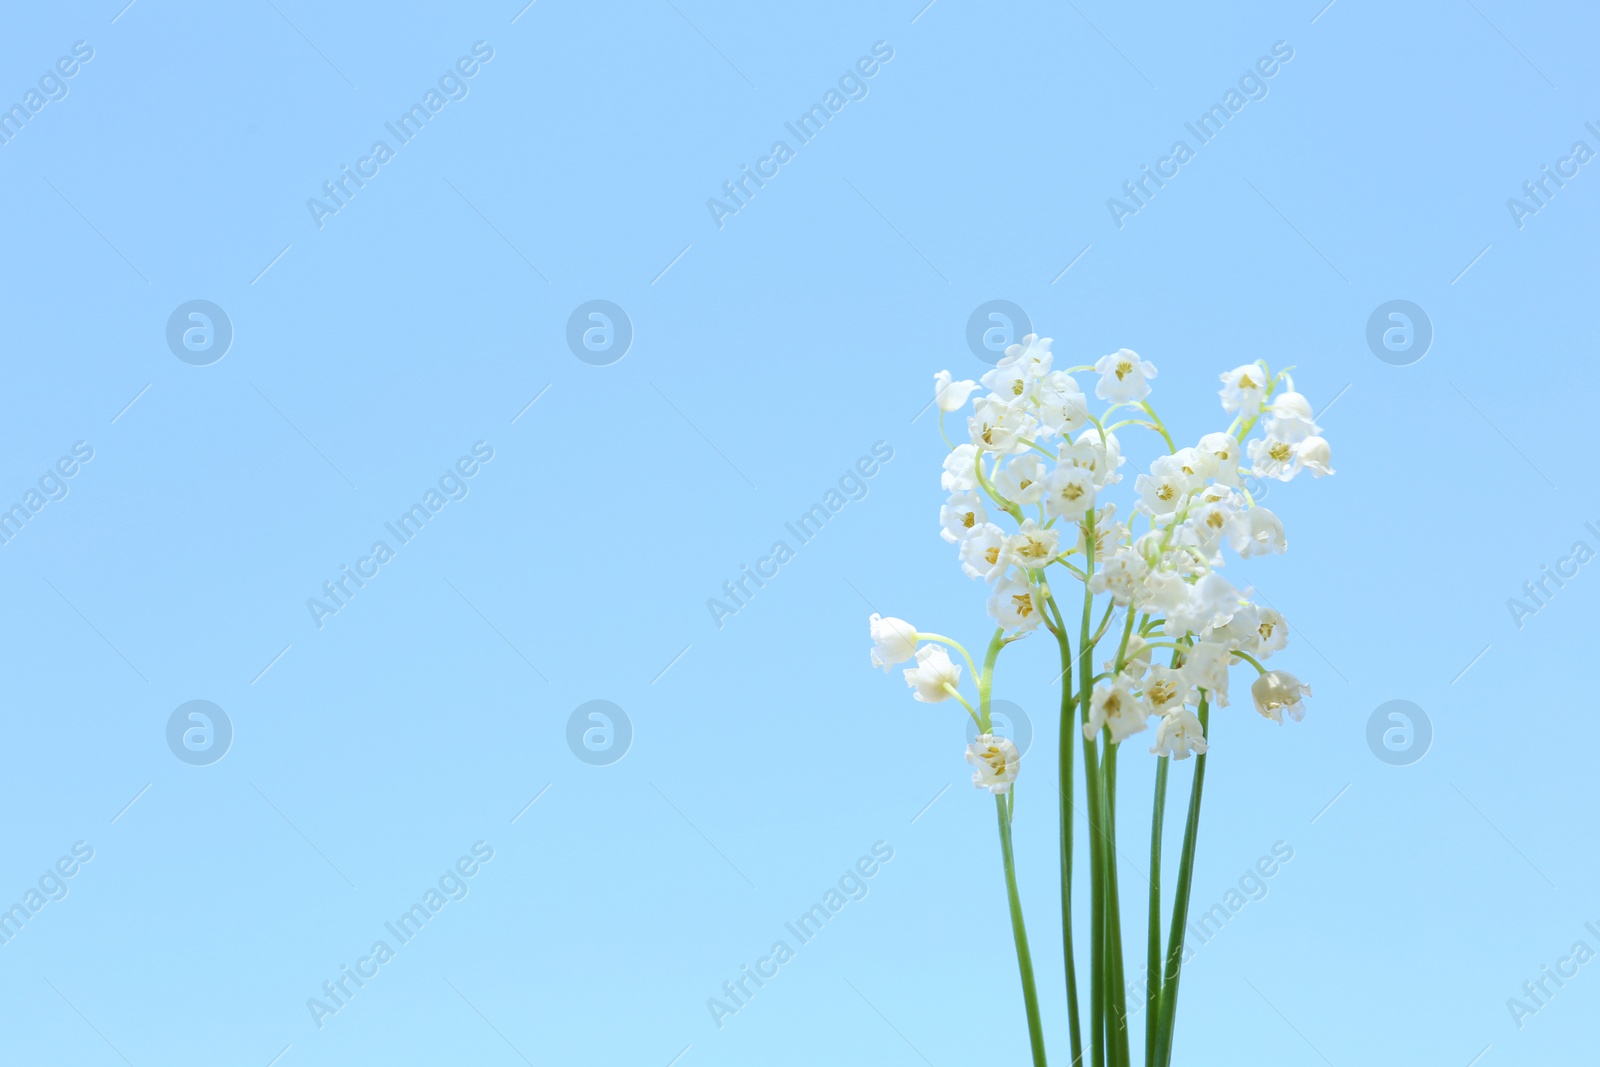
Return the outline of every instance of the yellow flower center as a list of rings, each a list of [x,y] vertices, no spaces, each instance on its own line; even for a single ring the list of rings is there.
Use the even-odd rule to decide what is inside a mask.
[[[985,748],[981,757],[997,777],[1004,777],[1007,769],[1007,764],[1004,754],[998,746],[990,745]]]
[[[1118,361],[1115,370],[1116,377],[1121,380],[1133,372],[1134,366],[1131,361],[1124,359]]]
[[[963,515],[961,522],[964,527],[971,528],[975,523],[975,513],[970,511]]]
[[[1242,390],[1252,390],[1260,387],[1250,377],[1247,373],[1240,376],[1238,383],[1238,388]]]
[[[1082,487],[1074,483],[1069,483],[1062,488],[1060,495],[1066,500],[1074,502],[1081,498],[1083,491]]]
[[[992,546],[984,551],[984,557],[990,565],[996,565],[1000,550],[998,546]]]
[[[1029,594],[1014,594],[1012,598],[1013,602],[1013,609],[1019,618],[1029,618],[1033,613],[1033,603]]]
[[[1274,442],[1268,449],[1268,455],[1273,459],[1280,462],[1286,461],[1292,457],[1293,453],[1293,449],[1289,444],[1282,442]]]
[[[1157,491],[1157,498],[1163,501],[1169,501],[1176,495],[1175,490],[1170,483],[1163,483]]]

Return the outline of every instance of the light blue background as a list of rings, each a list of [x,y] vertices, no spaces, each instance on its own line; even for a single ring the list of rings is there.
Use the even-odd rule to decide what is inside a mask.
[[[1072,364],[1128,345],[1161,368],[1153,399],[1182,439],[1223,427],[1215,375],[1257,357],[1288,364],[1323,416],[1339,476],[1273,488],[1292,551],[1229,576],[1253,582],[1296,628],[1278,662],[1316,687],[1307,721],[1278,728],[1239,705],[1217,714],[1194,892],[1205,909],[1279,840],[1295,857],[1184,971],[1179,1062],[1544,1064],[1590,1055],[1600,964],[1590,964],[1519,1032],[1504,1003],[1599,921],[1589,663],[1600,579],[1586,569],[1519,630],[1505,603],[1600,520],[1592,482],[1597,177],[1591,164],[1519,231],[1505,203],[1600,121],[1589,11],[1488,0],[1143,8],[1107,4],[640,4],[234,5],[112,0],[11,10],[0,43],[0,102],[16,100],[79,39],[95,56],[0,154],[6,220],[0,498],[9,506],[80,439],[95,457],[0,553],[0,594],[7,606],[0,900],[13,902],[80,839],[96,855],[0,954],[0,1040],[6,1061],[92,1064],[596,1063],[1022,1063],[1027,1047],[990,801],[967,785],[958,708],[922,706],[866,664],[869,610],[982,643],[982,595],[936,535],[941,444],[925,407],[934,370],[984,371],[963,340],[967,316],[985,299],[1016,300]],[[1053,649],[1040,638],[1005,657],[996,693],[1033,711],[1037,738],[1017,793],[1018,860],[1054,1058],[1067,1062],[1055,879]],[[895,850],[869,887],[720,1031],[705,1005],[878,840]],[[868,88],[719,231],[704,205],[879,40],[895,50]],[[495,459],[320,631],[304,604],[479,440]],[[496,854],[429,926],[319,1031],[305,1004],[480,839]],[[717,629],[704,605],[879,440],[895,457],[740,613]],[[495,58],[320,231],[304,205],[480,39]],[[1105,205],[1278,40],[1295,58],[1120,231]],[[1120,820],[1129,966],[1141,959],[1150,775],[1144,734],[1124,753]],[[1402,368],[1378,361],[1363,338],[1373,308],[1398,297],[1424,306],[1437,333],[1426,359]],[[596,297],[625,307],[637,335],[621,363],[591,367],[565,346],[567,315]],[[225,307],[236,337],[214,366],[180,363],[163,341],[168,314],[194,297]],[[167,716],[191,698],[219,703],[237,733],[223,761],[193,768],[166,748]],[[1366,747],[1368,715],[1397,697],[1424,707],[1437,736],[1421,763],[1392,768]],[[625,708],[636,737],[620,763],[590,767],[564,741],[571,710],[597,697]],[[1190,773],[1172,776],[1170,875]]]

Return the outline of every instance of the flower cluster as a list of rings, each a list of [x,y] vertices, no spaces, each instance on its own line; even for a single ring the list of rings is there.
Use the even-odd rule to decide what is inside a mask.
[[[1275,721],[1302,719],[1308,687],[1286,671],[1268,671],[1260,662],[1285,647],[1289,630],[1282,615],[1221,575],[1228,552],[1243,559],[1285,552],[1288,543],[1279,517],[1253,501],[1242,476],[1289,481],[1308,471],[1316,478],[1332,474],[1329,446],[1287,371],[1274,374],[1260,361],[1221,374],[1221,407],[1232,423],[1179,448],[1148,401],[1157,368],[1127,348],[1088,366],[1055,369],[1050,339],[1029,335],[978,381],[954,381],[946,370],[934,376],[940,420],[969,408],[966,440],[951,443],[940,481],[948,496],[939,513],[941,532],[968,578],[988,583],[988,612],[999,629],[996,648],[1044,625],[1060,637],[1068,626],[1051,583],[1082,582],[1087,603],[1104,596],[1109,602],[1088,644],[1115,649],[1103,672],[1090,679],[1084,735],[1117,743],[1158,721],[1151,753],[1178,759],[1208,750],[1197,708],[1229,706],[1229,668],[1246,661],[1260,672],[1250,691],[1257,712]],[[872,616],[873,664],[885,668],[914,658],[905,679],[919,701],[960,700],[961,668],[938,643],[961,647],[902,621]],[[1106,498],[1128,466],[1116,431],[1132,426],[1159,434],[1166,451],[1133,478],[1126,512]],[[986,733],[969,750],[976,785],[1003,793],[1017,773],[1014,752]],[[1107,405],[1097,415],[1075,374],[1094,372],[1093,396]],[[1171,651],[1168,665],[1152,661],[1157,649]]]

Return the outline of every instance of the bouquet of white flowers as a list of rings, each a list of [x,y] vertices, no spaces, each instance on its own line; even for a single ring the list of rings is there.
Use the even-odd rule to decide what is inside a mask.
[[[1290,481],[1303,472],[1331,475],[1329,446],[1286,369],[1275,374],[1261,361],[1222,374],[1221,404],[1232,423],[1180,449],[1148,400],[1156,367],[1125,348],[1089,365],[1053,370],[1050,339],[1029,335],[980,380],[989,393],[973,400],[966,443],[951,444],[942,475],[941,537],[955,545],[964,574],[989,583],[988,612],[996,626],[980,668],[961,643],[894,618],[871,617],[872,664],[884,668],[914,660],[903,673],[916,701],[958,701],[976,722],[978,736],[966,749],[975,785],[995,795],[1003,861],[1034,1064],[1046,1064],[1041,1018],[1016,878],[1010,828],[1021,755],[1011,740],[992,733],[991,695],[998,658],[1006,647],[1043,625],[1059,644],[1062,686],[1059,767],[1062,920],[1072,1064],[1118,1067],[1131,1063],[1116,866],[1116,768],[1120,742],[1156,724],[1150,753],[1158,757],[1152,826],[1144,1063],[1169,1065],[1205,766],[1210,710],[1229,706],[1229,667],[1242,662],[1258,671],[1250,692],[1257,712],[1273,721],[1301,720],[1311,688],[1289,673],[1261,665],[1288,641],[1286,620],[1220,575],[1225,547],[1244,559],[1286,551],[1279,517],[1255,501],[1244,478]],[[1087,1049],[1082,1025],[1072,934],[1074,738],[1081,742],[1092,904]],[[1160,859],[1169,760],[1184,760],[1196,757],[1167,944],[1162,945]],[[1105,497],[1123,478],[1118,430],[1132,426],[1158,433],[1167,451],[1135,478],[1127,521]],[[945,415],[962,410],[980,384],[934,375],[942,434]],[[1071,581],[1084,587],[1076,638],[1060,603]],[[1095,396],[1108,405],[1096,416],[1074,374],[1096,372]],[[963,695],[962,668],[945,649],[956,649],[976,689]],[[1096,649],[1108,655],[1096,672]]]

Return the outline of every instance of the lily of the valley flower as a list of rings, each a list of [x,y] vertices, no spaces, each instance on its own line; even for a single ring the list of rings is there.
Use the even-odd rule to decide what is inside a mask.
[[[1210,641],[1202,641],[1195,644],[1189,651],[1183,670],[1184,676],[1192,684],[1207,691],[1210,703],[1216,707],[1229,707],[1229,667],[1233,652],[1225,645]]]
[[[1285,715],[1293,721],[1301,721],[1305,713],[1303,698],[1311,695],[1311,687],[1299,681],[1292,673],[1278,670],[1264,672],[1252,683],[1251,692],[1256,710],[1265,717],[1280,723]]]
[[[954,493],[940,510],[941,538],[952,544],[959,543],[971,530],[986,523],[988,517],[983,505],[982,498],[972,491]]]
[[[887,673],[894,665],[912,659],[916,652],[917,644],[917,633],[914,627],[904,620],[893,617],[884,618],[874,612],[869,621],[871,638],[874,644],[871,654],[872,666],[881,668]]]
[[[1286,647],[1288,636],[1288,625],[1283,615],[1274,609],[1264,608],[1259,610],[1257,622],[1258,642],[1258,657],[1265,658]]]
[[[1118,438],[1110,431],[1102,431],[1099,427],[1091,426],[1080,433],[1072,444],[1063,443],[1059,450],[1060,459],[1075,466],[1086,466],[1095,473],[1095,485],[1102,488],[1120,481],[1121,476],[1117,469],[1124,463]]]
[[[1209,750],[1199,718],[1194,712],[1180,705],[1163,717],[1157,727],[1154,746],[1149,750],[1152,754],[1169,757],[1176,760],[1186,759],[1191,752],[1203,755]]]
[[[1135,481],[1135,489],[1139,496],[1136,509],[1150,516],[1156,525],[1168,524],[1188,501],[1190,488],[1194,481],[1193,475],[1185,471],[1175,456],[1159,457],[1151,466],[1151,475],[1140,474]]]
[[[968,423],[972,443],[987,452],[1002,454],[1024,451],[1037,422],[1024,404],[1008,404],[998,393],[974,400],[974,415],[969,418]]]
[[[1138,553],[1129,548],[1121,548],[1112,554],[1090,580],[1089,588],[1094,594],[1110,593],[1117,604],[1127,605],[1136,602],[1142,591],[1142,582],[1148,571],[1148,565]]]
[[[1064,463],[1055,468],[1043,481],[1043,501],[1047,514],[1061,518],[1078,518],[1084,516],[1095,503],[1096,493],[1094,471],[1089,468],[1070,466]]]
[[[1167,633],[1174,637],[1183,637],[1187,632],[1201,633],[1211,628],[1227,624],[1243,599],[1241,592],[1218,573],[1211,571],[1200,578],[1190,586],[1188,598],[1184,604],[1167,612]]]
[[[1009,566],[1009,561],[1005,553],[1006,535],[1000,526],[987,522],[975,527],[960,543],[960,556],[963,572],[970,578],[992,580],[1001,576]]]
[[[1044,486],[1045,469],[1042,458],[1033,453],[1011,457],[994,476],[993,484],[1002,497],[1016,504],[1028,506],[1041,502]]]
[[[1218,432],[1207,434],[1201,437],[1197,447],[1198,451],[1208,453],[1214,457],[1216,465],[1212,475],[1218,483],[1236,488],[1240,485],[1239,462],[1239,447],[1237,439],[1232,434]]]
[[[1006,552],[1011,562],[1023,568],[1034,569],[1043,568],[1059,554],[1059,530],[1054,528],[1040,528],[1034,519],[1026,519],[1021,525],[1017,534],[1007,539]]]
[[[1336,473],[1331,467],[1331,450],[1327,441],[1319,436],[1307,436],[1296,447],[1297,458],[1304,467],[1312,471],[1313,477],[1318,478]]]
[[[1083,726],[1084,737],[1092,740],[1103,728],[1108,728],[1112,742],[1116,743],[1133,734],[1145,730],[1152,709],[1142,698],[1135,696],[1124,680],[1120,680],[1110,686],[1102,685],[1095,688],[1091,696],[1089,719]]]
[[[1219,376],[1224,386],[1220,393],[1225,412],[1257,412],[1265,399],[1269,383],[1265,373],[1258,364],[1247,364]]]
[[[1140,359],[1137,353],[1125,348],[1103,357],[1095,363],[1094,370],[1102,375],[1096,389],[1096,394],[1099,398],[1115,402],[1134,402],[1142,400],[1150,393],[1149,379],[1156,377],[1157,371],[1152,363]]]
[[[1157,714],[1168,715],[1194,699],[1194,687],[1182,670],[1154,664],[1149,669],[1142,686],[1145,698]]]
[[[948,413],[961,409],[966,403],[971,394],[978,386],[977,382],[970,380],[954,382],[948,369],[935,373],[935,398],[941,411]]]
[[[1066,435],[1082,429],[1088,422],[1088,402],[1077,382],[1065,371],[1051,371],[1040,380],[1036,389],[1041,427],[1052,435]]]
[[[914,690],[913,699],[923,702],[935,703],[950,699],[951,694],[945,687],[957,687],[959,683],[961,668],[951,660],[947,652],[938,645],[926,644],[915,651],[916,667],[902,671],[908,686]]]
[[[1271,554],[1280,554],[1286,551],[1287,544],[1282,523],[1274,513],[1263,507],[1257,506],[1235,514],[1227,523],[1227,534],[1231,547],[1244,559]]]
[[[1028,631],[1037,627],[1042,618],[1035,591],[1027,582],[1015,576],[998,582],[988,604],[989,614],[997,621],[998,625],[1007,631]]]
[[[948,492],[970,491],[979,488],[975,468],[977,449],[974,444],[960,444],[944,459],[941,485]]]
[[[1005,738],[990,734],[980,734],[967,746],[966,761],[976,768],[971,779],[975,788],[988,789],[991,794],[998,795],[1010,792],[1019,770],[1020,754],[1014,743]]]
[[[1301,461],[1294,443],[1269,434],[1266,438],[1251,441],[1246,451],[1253,465],[1252,470],[1257,477],[1272,478],[1285,482],[1290,481],[1301,468]]]
[[[1315,425],[1312,406],[1303,395],[1293,391],[1280,394],[1271,404],[1267,430],[1268,435],[1296,444],[1309,436],[1320,433],[1320,427]]]

